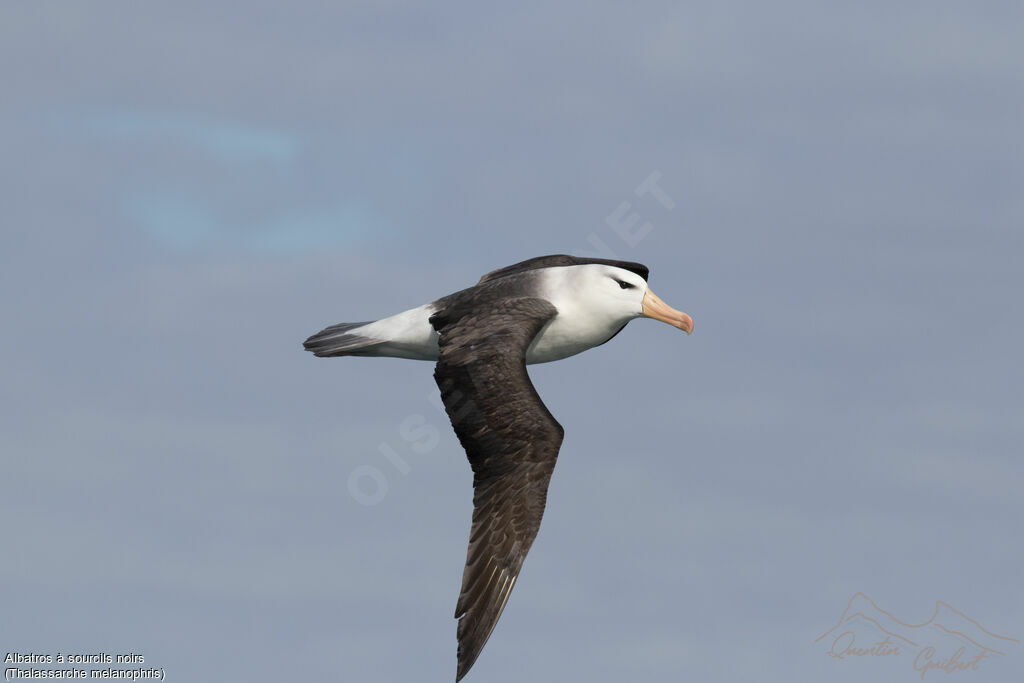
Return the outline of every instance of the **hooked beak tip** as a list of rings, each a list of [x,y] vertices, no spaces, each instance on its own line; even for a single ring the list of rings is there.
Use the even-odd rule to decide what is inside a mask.
[[[642,307],[643,315],[667,323],[684,331],[689,335],[693,332],[694,324],[691,316],[668,305],[648,289],[643,300]]]

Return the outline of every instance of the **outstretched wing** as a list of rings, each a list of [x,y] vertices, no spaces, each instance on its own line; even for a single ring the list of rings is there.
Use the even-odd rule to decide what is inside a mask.
[[[457,682],[469,671],[496,625],[540,525],[549,484],[564,432],[544,405],[526,374],[525,351],[542,327],[557,313],[555,307],[544,299],[522,298],[503,299],[485,307],[454,303],[433,315],[430,322],[439,333],[440,358],[434,373],[448,414],[474,472],[474,511],[462,586],[456,609],[458,646]]]

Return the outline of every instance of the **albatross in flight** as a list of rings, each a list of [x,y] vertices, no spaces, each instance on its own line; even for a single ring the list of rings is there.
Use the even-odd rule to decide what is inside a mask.
[[[536,257],[486,274],[474,286],[413,309],[372,322],[335,324],[308,338],[303,347],[317,356],[383,356],[436,361],[434,376],[456,435],[466,452],[474,475],[474,507],[466,564],[455,614],[458,621],[457,681],[462,679],[473,665],[497,623],[540,525],[548,487],[564,432],[539,397],[526,372],[526,365],[563,359],[609,341],[633,318],[647,317],[663,321],[690,334],[694,326],[690,316],[665,304],[647,287],[648,268],[638,263],[561,255]]]

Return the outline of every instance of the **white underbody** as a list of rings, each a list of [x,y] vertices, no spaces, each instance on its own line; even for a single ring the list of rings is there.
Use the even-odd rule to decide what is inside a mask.
[[[527,349],[525,362],[532,364],[554,361],[574,355],[605,342],[615,334],[631,319],[639,316],[639,311],[625,315],[620,311],[612,312],[581,298],[567,282],[573,272],[568,268],[550,268],[545,275],[541,294],[557,308],[558,314],[544,326]],[[436,361],[439,357],[438,334],[430,325],[429,318],[435,311],[434,304],[426,304],[352,330],[351,333],[385,342],[366,349],[361,355],[384,356]]]
[[[435,361],[439,358],[438,334],[428,322],[434,311],[433,307],[429,304],[412,309],[353,330],[353,333],[387,341],[368,349],[359,355],[383,356]],[[624,323],[597,325],[590,324],[576,316],[560,312],[539,333],[527,350],[526,357],[527,364],[555,361],[574,355],[605,342],[619,330]]]

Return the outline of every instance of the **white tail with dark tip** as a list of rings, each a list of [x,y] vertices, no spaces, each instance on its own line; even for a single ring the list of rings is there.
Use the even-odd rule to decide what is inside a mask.
[[[329,327],[309,337],[304,343],[304,348],[320,357],[353,356],[384,356],[423,360],[436,360],[438,356],[437,334],[430,325],[429,318],[434,308],[428,304],[380,320],[357,323],[340,323]]]

